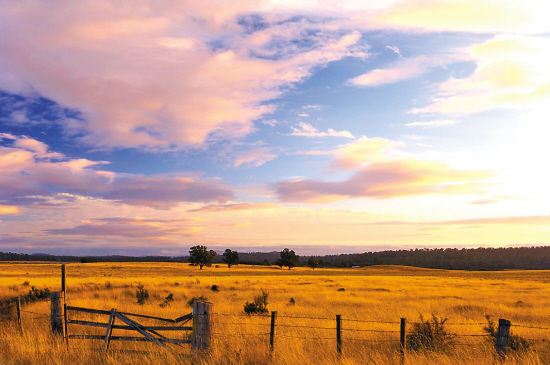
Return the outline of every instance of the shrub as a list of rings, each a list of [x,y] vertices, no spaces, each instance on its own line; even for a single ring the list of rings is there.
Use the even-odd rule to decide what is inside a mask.
[[[188,305],[193,306],[193,302],[196,301],[198,301],[205,302],[209,300],[205,297],[201,295],[202,296],[196,297],[194,297],[188,301]]]
[[[30,286],[30,282],[28,281],[24,281],[22,285],[26,287]]]
[[[163,302],[159,304],[162,307],[169,306],[172,301],[174,300],[173,295],[171,292],[164,300]]]
[[[268,312],[267,307],[268,292],[262,289],[261,293],[255,296],[252,302],[246,302],[244,306],[244,312],[248,314],[262,314]]]
[[[447,319],[439,318],[432,314],[432,319],[425,321],[422,315],[420,315],[420,322],[413,324],[411,332],[407,336],[407,345],[410,349],[415,351],[424,350],[429,350],[433,351],[438,350],[444,350],[451,346],[453,341],[454,336],[446,331],[445,326]]]
[[[293,297],[291,297],[289,301],[289,305],[294,305],[295,303],[295,301]]]
[[[513,334],[511,330],[510,330],[508,338],[507,347],[514,351],[519,351],[517,352],[525,351],[531,347],[532,343],[526,339],[520,336]],[[485,315],[488,323],[487,326],[482,329],[491,337],[489,337],[492,342],[495,343],[497,337],[498,329],[493,321],[489,315]]]
[[[42,289],[38,289],[33,286],[29,292],[27,294],[20,296],[20,299],[21,303],[31,303],[37,301],[41,299],[45,299],[50,298],[51,293],[49,289],[48,288]]]
[[[218,286],[214,284],[214,285],[211,286],[211,290],[215,292],[218,292],[219,290]]]
[[[149,295],[148,290],[144,288],[144,287],[141,283],[139,284],[138,284],[136,292],[137,303],[141,305],[144,305],[145,301],[149,299]]]

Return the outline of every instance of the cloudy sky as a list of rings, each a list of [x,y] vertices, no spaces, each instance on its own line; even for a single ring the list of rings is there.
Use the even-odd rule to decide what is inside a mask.
[[[477,0],[297,1],[136,1],[125,3],[98,0],[44,1],[0,1],[0,251],[82,254],[184,255],[192,244],[253,251],[292,247],[302,254],[424,247],[533,245],[550,244],[550,130],[548,117],[550,101],[550,27],[546,18],[550,10],[546,1]]]

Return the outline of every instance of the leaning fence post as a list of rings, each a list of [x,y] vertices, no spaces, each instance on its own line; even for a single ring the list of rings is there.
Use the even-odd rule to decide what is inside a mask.
[[[17,320],[20,332],[22,332],[22,324],[21,313],[21,309],[20,296],[17,296],[15,300],[17,316]]]
[[[505,360],[506,350],[510,330],[511,322],[505,319],[499,319],[499,324],[495,344],[495,348],[498,354],[502,360]]]
[[[63,336],[63,322],[61,313],[60,296],[60,292],[52,292],[50,297],[51,303],[51,330],[54,335],[59,335]]]
[[[212,304],[207,302],[201,302],[195,300],[193,303],[193,329],[191,343],[192,345],[192,349],[197,349],[204,350],[208,349],[210,344],[211,324],[212,323],[211,316],[211,312]]]
[[[273,352],[274,350],[274,345],[275,327],[275,322],[277,314],[277,311],[272,311],[271,313],[271,317],[270,336],[270,351]]]
[[[341,315],[336,315],[336,326],[337,346],[337,352],[339,356],[342,354],[342,347],[341,328]]]

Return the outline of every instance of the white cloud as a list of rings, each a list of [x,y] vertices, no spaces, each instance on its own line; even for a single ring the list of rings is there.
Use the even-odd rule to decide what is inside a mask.
[[[326,132],[320,131],[314,127],[310,124],[305,122],[299,122],[297,127],[291,127],[293,132],[289,134],[293,136],[314,137],[333,137],[354,138],[353,134],[347,130],[337,131],[333,129],[329,128]]]
[[[418,121],[406,123],[405,126],[410,127],[435,127],[446,126],[456,124],[456,120],[432,120],[430,121]]]

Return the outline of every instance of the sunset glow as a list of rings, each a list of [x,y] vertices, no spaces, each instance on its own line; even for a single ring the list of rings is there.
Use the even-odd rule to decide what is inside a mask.
[[[186,255],[189,245],[204,244],[216,250],[230,248],[247,251],[279,250],[291,246],[301,255],[404,248],[550,245],[550,132],[548,113],[550,102],[550,28],[547,18],[550,7],[546,1],[498,1],[418,0],[367,2],[304,1],[180,2],[144,1],[135,6],[115,5],[111,2],[85,0],[64,2],[3,2],[0,14],[0,251],[82,254]]]

